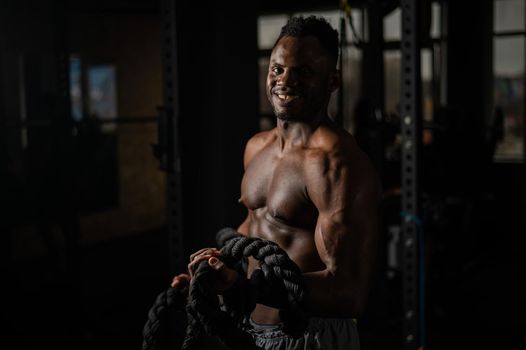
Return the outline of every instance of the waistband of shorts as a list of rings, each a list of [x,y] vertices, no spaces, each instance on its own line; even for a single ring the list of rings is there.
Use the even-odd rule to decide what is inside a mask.
[[[318,330],[326,327],[330,324],[335,325],[342,325],[351,323],[355,328],[357,323],[356,319],[344,318],[329,318],[309,317],[307,329],[310,330]],[[256,333],[263,332],[267,333],[272,332],[282,332],[284,327],[283,323],[271,324],[263,324],[255,322],[251,317],[246,318],[246,322],[251,329]]]
[[[275,331],[283,329],[283,325],[281,322],[276,324],[263,324],[255,322],[251,317],[248,317],[248,322],[251,327],[255,330],[258,331]]]

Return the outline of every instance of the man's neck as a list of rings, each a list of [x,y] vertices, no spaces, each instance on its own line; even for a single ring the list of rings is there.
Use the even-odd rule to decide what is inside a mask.
[[[302,146],[307,145],[311,136],[318,127],[329,119],[329,116],[324,116],[311,121],[296,121],[277,119],[277,132],[280,143],[280,148],[282,151],[286,148],[297,146]]]

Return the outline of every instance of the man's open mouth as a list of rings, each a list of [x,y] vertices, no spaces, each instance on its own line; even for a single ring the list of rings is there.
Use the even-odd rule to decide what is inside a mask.
[[[289,95],[279,94],[276,96],[282,100],[287,101],[291,101],[299,97],[295,95]]]

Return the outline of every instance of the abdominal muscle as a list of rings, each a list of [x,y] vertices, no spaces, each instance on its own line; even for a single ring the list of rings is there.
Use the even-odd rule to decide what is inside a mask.
[[[279,245],[299,267],[302,273],[324,270],[325,266],[319,256],[315,245],[314,236],[314,228],[299,228],[290,226],[278,219],[273,217],[268,211],[266,207],[260,208],[255,211],[250,224],[250,236],[273,241]],[[257,323],[266,324],[275,324],[280,322],[279,314],[279,310],[262,304],[257,304],[250,317]],[[249,257],[248,274],[249,278],[252,272],[259,267],[258,261]]]

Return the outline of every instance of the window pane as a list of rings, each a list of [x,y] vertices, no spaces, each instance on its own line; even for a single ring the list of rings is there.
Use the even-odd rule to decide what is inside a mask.
[[[359,8],[352,8],[351,13],[352,25],[354,28],[354,33],[351,27],[351,21],[346,17],[346,38],[347,43],[352,43],[360,41],[366,42],[367,38],[364,31],[368,30],[364,27],[365,25],[365,11]]]
[[[261,57],[259,60],[259,100],[260,114],[265,115],[269,115],[273,114],[273,109],[266,95],[266,80],[268,69],[269,57]]]
[[[433,113],[433,70],[432,51],[429,49],[422,49],[421,54],[421,68],[422,88],[423,120],[427,122],[432,121]]]
[[[516,76],[524,74],[524,37],[497,37],[494,42],[494,72],[496,76]]]
[[[285,25],[289,17],[285,15],[274,15],[272,16],[260,16],[258,19],[258,45],[259,49],[270,49],[274,45],[275,41],[279,35],[282,26]]]
[[[401,75],[400,69],[401,59],[401,52],[397,50],[395,51],[384,51],[384,70],[385,92],[385,113],[390,114],[399,115],[400,92],[401,82],[400,83]]]
[[[400,23],[401,16],[401,12],[400,8],[396,8],[396,9],[384,17],[384,41],[394,41],[401,40],[401,21]]]
[[[525,13],[524,0],[495,0],[494,23],[494,27],[496,32],[503,31],[518,31],[525,30],[525,19],[524,17]]]
[[[401,84],[401,74],[400,70],[401,62],[401,54],[398,50],[394,51],[385,51],[384,57],[385,104],[385,110],[387,114],[395,115],[399,115],[400,94]],[[424,121],[432,121],[433,113],[433,69],[432,52],[428,49],[422,49],[421,54],[422,104]]]
[[[102,65],[98,66],[93,66],[88,69],[89,102],[90,117],[106,121],[114,119],[117,117],[116,89],[115,84],[115,68],[111,65]],[[107,132],[111,132],[116,128],[116,124],[102,124],[102,131]]]
[[[342,76],[343,100],[343,120],[344,126],[348,131],[352,132],[354,131],[356,114],[355,113],[359,98],[361,95],[361,75],[362,51],[351,46],[347,46],[344,50],[343,55]],[[335,92],[335,96],[337,96],[337,92]]]
[[[81,120],[83,116],[82,101],[82,95],[81,68],[81,62],[80,57],[76,56],[71,56],[70,59],[69,71],[70,79],[70,90],[71,108],[71,112],[73,120],[77,122]]]
[[[439,38],[441,34],[441,7],[439,3],[432,3],[431,8],[432,13],[430,14],[432,15],[431,20],[432,20],[430,34],[431,38]]]
[[[497,126],[503,129],[502,140],[498,143],[495,155],[495,160],[522,160],[523,146],[524,95],[524,64],[525,46],[523,37],[516,37],[506,38],[500,37],[495,39],[494,44],[494,93],[495,115],[498,119],[499,114],[502,113],[502,121],[497,120]]]
[[[384,41],[397,41],[401,40],[401,9],[398,7],[389,14],[384,17]],[[430,32],[429,34],[431,38],[439,38],[441,33],[441,9],[440,4],[436,3],[431,3],[431,15]]]

